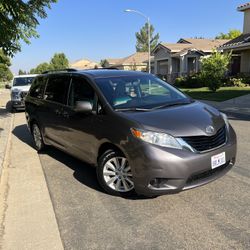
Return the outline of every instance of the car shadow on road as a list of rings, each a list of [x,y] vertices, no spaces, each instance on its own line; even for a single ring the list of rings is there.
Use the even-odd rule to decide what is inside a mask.
[[[53,147],[48,146],[46,149],[42,154],[46,154],[63,164],[63,165],[68,167],[74,171],[73,175],[75,179],[84,185],[85,185],[99,192],[106,194],[105,192],[100,186],[97,179],[95,167],[78,159],[67,154]],[[122,198],[134,200],[148,199],[148,197],[142,196],[135,193],[133,193],[133,194],[129,196],[125,195],[121,195]]]
[[[48,146],[44,152],[40,153],[41,156],[45,154],[49,156],[59,162],[64,166],[68,167],[74,171],[73,176],[76,180],[84,185],[88,186],[90,188],[102,193],[106,194],[100,186],[97,180],[95,167],[92,166],[69,155],[53,147]],[[24,124],[17,126],[13,129],[12,133],[19,139],[31,147],[34,148],[33,140],[27,127],[27,125]],[[124,195],[120,196],[123,198],[135,200],[144,199],[149,199],[146,197],[135,194],[128,196]],[[43,166],[43,162],[42,163]]]
[[[20,140],[31,147],[34,148],[34,145],[33,140],[26,124],[22,124],[22,125],[17,126],[12,130],[12,134],[14,135]]]

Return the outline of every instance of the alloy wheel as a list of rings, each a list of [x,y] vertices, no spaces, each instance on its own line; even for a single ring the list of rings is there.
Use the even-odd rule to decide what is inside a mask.
[[[37,148],[37,149],[41,149],[42,145],[42,138],[41,133],[39,127],[35,124],[34,123],[33,130],[33,135],[35,144]]]
[[[133,183],[131,168],[126,158],[124,157],[113,157],[106,162],[103,168],[103,177],[107,185],[112,189],[119,192],[127,192],[131,191],[134,187],[134,181]]]

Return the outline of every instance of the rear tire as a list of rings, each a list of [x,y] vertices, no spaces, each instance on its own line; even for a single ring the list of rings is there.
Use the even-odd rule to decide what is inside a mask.
[[[42,136],[42,135],[41,131],[39,127],[35,122],[32,126],[32,134],[35,145],[36,150],[39,152],[42,152],[40,151],[44,150],[45,146]]]
[[[99,183],[104,190],[109,194],[117,196],[129,196],[134,194],[134,184],[131,169],[129,165],[128,161],[125,156],[121,153],[114,150],[108,150],[99,158],[97,170],[97,176]]]

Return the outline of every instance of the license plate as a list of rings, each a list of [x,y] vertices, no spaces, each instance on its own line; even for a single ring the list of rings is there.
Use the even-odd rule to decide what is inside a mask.
[[[222,152],[222,153],[215,155],[211,157],[211,168],[213,169],[218,167],[226,163],[226,159],[225,152]]]

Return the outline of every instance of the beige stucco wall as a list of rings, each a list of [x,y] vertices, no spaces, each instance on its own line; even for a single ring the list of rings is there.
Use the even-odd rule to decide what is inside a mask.
[[[244,73],[250,73],[250,49],[248,50],[242,51],[241,56],[241,72]]]
[[[135,65],[123,65],[123,69],[126,70],[131,70],[142,71],[146,71],[147,69],[147,64],[139,65],[137,63],[136,67]]]
[[[250,9],[248,9],[244,11],[244,21],[243,32],[244,34],[249,33],[250,33]]]

